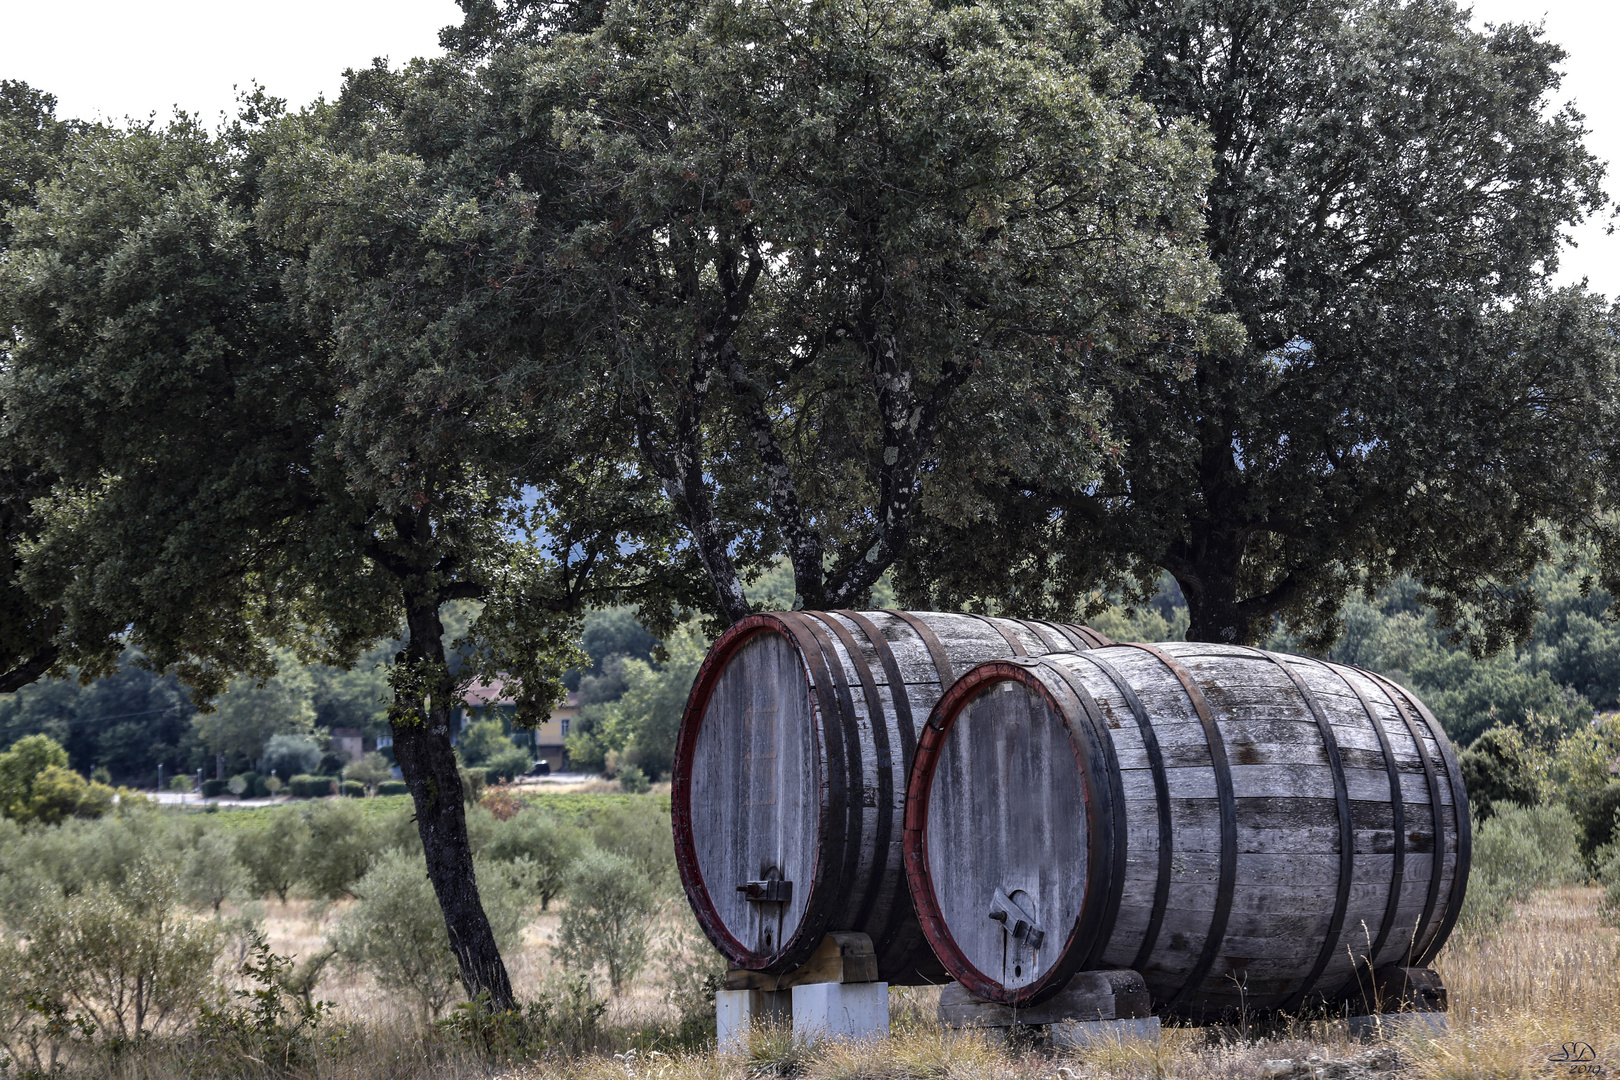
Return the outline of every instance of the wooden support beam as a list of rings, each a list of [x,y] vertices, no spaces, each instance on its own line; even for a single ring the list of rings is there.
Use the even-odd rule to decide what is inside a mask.
[[[728,990],[780,991],[801,985],[816,983],[866,983],[879,981],[877,960],[870,936],[863,933],[835,932],[826,935],[807,963],[791,973],[776,975],[734,968],[727,973],[726,986]]]

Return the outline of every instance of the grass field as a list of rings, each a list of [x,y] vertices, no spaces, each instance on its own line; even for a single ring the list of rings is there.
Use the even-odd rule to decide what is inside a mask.
[[[922,987],[892,990],[893,1036],[883,1041],[798,1047],[783,1030],[758,1030],[746,1056],[720,1057],[711,1050],[675,1050],[656,1035],[674,1021],[664,972],[652,970],[626,996],[609,1002],[594,1051],[570,1056],[553,1050],[492,1057],[420,1024],[404,1006],[340,969],[320,984],[319,994],[337,1005],[310,1057],[281,1070],[262,1060],[224,1059],[194,1047],[157,1047],[96,1058],[86,1075],[148,1080],[187,1076],[302,1076],[326,1078],[557,1078],[561,1080],[701,1080],[724,1077],[800,1077],[804,1080],[1118,1080],[1139,1077],[1161,1080],[1340,1080],[1391,1075],[1426,1080],[1490,1080],[1614,1074],[1620,1067],[1620,937],[1597,920],[1598,889],[1566,888],[1539,894],[1494,935],[1453,941],[1437,963],[1452,995],[1451,1029],[1441,1037],[1352,1043],[1339,1020],[1281,1021],[1246,1042],[1231,1029],[1168,1027],[1159,1045],[1122,1043],[1076,1054],[1009,1047],[985,1036],[943,1031],[933,1019],[937,991]],[[316,949],[337,908],[296,901],[266,907],[265,920],[275,951],[297,955]],[[557,923],[554,912],[535,919],[510,965],[520,997],[545,993],[552,970],[548,943]],[[1564,1043],[1589,1044],[1596,1060],[1576,1065],[1552,1061]],[[686,917],[675,900],[666,921],[672,927]]]

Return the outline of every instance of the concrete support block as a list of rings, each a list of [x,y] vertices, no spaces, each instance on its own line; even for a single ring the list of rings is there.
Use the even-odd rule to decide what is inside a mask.
[[[887,1036],[889,1032],[888,984],[884,982],[857,983],[807,983],[792,987],[792,1025],[795,1041],[810,1042],[825,1038],[858,1038]]]
[[[737,1053],[745,1049],[748,1030],[757,1023],[780,1023],[788,1021],[793,1012],[791,991],[723,990],[715,993],[718,1043],[721,1053]]]
[[[1047,1028],[1051,1046],[1073,1049],[1081,1049],[1100,1043],[1135,1041],[1160,1042],[1161,1024],[1158,1017],[1147,1017],[1091,1021],[1065,1020],[1052,1022]]]
[[[1448,1030],[1447,1013],[1434,1011],[1413,1011],[1407,1012],[1353,1016],[1348,1019],[1350,1037],[1359,1039],[1380,1038],[1413,1035],[1442,1035]]]

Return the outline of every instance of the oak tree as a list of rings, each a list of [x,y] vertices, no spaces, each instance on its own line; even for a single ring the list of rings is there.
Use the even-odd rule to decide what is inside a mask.
[[[1331,641],[1346,594],[1411,573],[1445,618],[1486,650],[1528,632],[1535,603],[1523,581],[1559,532],[1606,531],[1604,469],[1613,441],[1617,390],[1613,316],[1600,296],[1551,286],[1563,229],[1603,206],[1600,165],[1584,147],[1581,115],[1556,103],[1562,52],[1532,27],[1508,24],[1477,31],[1449,0],[1112,0],[1104,8],[1120,39],[1137,42],[1143,61],[1131,85],[1165,117],[1195,122],[1209,130],[1215,169],[1204,216],[1205,234],[1222,279],[1215,310],[1239,321],[1246,335],[1215,347],[1167,339],[1159,367],[1137,364],[1112,403],[1109,433],[1121,449],[1094,482],[1077,485],[1011,463],[980,479],[983,513],[936,528],[903,581],[946,606],[982,596],[1017,596],[1030,610],[1076,610],[1116,589],[1143,595],[1163,570],[1173,574],[1191,609],[1190,639],[1253,643],[1280,617],[1315,646]],[[985,554],[977,563],[951,557],[971,537]]]

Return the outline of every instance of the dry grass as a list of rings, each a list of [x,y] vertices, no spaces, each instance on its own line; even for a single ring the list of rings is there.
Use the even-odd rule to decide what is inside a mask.
[[[1598,889],[1563,889],[1539,895],[1494,935],[1454,941],[1436,965],[1451,991],[1451,1029],[1440,1037],[1396,1036],[1383,1046],[1352,1042],[1340,1021],[1320,1020],[1274,1026],[1265,1038],[1242,1040],[1230,1029],[1166,1028],[1160,1043],[1125,1041],[1064,1053],[1008,1045],[993,1034],[943,1031],[934,1020],[937,989],[900,988],[892,993],[890,1039],[798,1046],[784,1028],[762,1028],[753,1033],[747,1054],[724,1057],[709,1051],[679,1051],[646,1039],[645,1032],[672,1020],[659,969],[650,970],[634,991],[612,1002],[605,1020],[617,1050],[571,1058],[545,1053],[526,1061],[498,1061],[421,1030],[405,1004],[389,1000],[355,974],[334,969],[318,992],[338,1004],[332,1035],[294,1075],[323,1080],[507,1078],[514,1080],[768,1080],[1130,1080],[1339,1080],[1379,1076],[1432,1080],[1487,1080],[1571,1075],[1569,1066],[1548,1062],[1564,1043],[1588,1043],[1608,1075],[1620,1068],[1620,935],[1597,922]],[[224,1075],[265,1076],[269,1072],[246,1061],[226,1073],[215,1061],[170,1049],[98,1061],[85,1075],[130,1080]],[[318,948],[341,907],[297,902],[265,905],[265,924],[276,952],[306,955]],[[520,997],[537,995],[552,969],[549,941],[558,920],[553,912],[531,924],[511,966]]]

